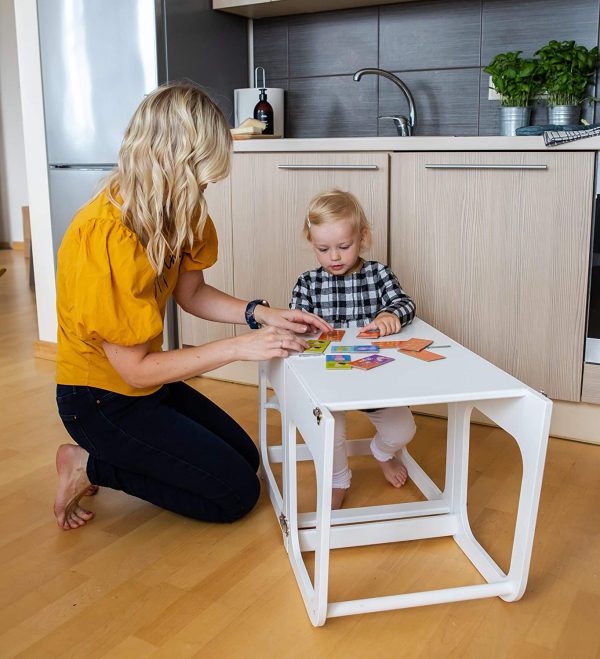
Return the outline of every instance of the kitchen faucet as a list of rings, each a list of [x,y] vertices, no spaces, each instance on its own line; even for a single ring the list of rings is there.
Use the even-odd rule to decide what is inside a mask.
[[[416,113],[414,99],[406,84],[396,76],[390,72],[379,68],[365,68],[357,71],[353,77],[354,81],[360,81],[361,77],[366,74],[372,74],[384,77],[396,84],[404,94],[409,104],[409,120],[404,116],[392,115],[394,116],[380,116],[379,119],[393,119],[399,136],[411,136],[414,130],[416,122]]]

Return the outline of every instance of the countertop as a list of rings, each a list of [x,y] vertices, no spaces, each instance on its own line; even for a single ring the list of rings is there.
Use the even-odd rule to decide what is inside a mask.
[[[507,151],[600,151],[600,137],[585,138],[559,146],[545,147],[542,136],[523,136],[519,137],[485,136],[456,137],[448,136],[431,136],[417,137],[377,137],[290,139],[251,139],[234,141],[234,152],[265,152],[370,151]]]

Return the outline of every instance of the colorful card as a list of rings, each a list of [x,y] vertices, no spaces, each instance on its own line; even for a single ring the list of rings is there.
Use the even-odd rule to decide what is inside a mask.
[[[326,357],[326,369],[333,370],[351,370],[350,360],[352,356],[344,354],[327,354]]]
[[[318,355],[323,354],[329,345],[330,342],[326,340],[316,339],[307,339],[308,347],[299,355],[304,356]]]
[[[356,353],[365,352],[369,353],[378,352],[379,350],[378,346],[368,345],[342,345],[340,346],[333,346],[331,350],[332,353]]]
[[[445,359],[446,357],[442,355],[425,350],[422,350],[418,352],[409,350],[400,349],[399,352],[408,356],[416,358],[424,361],[429,362]]]
[[[412,338],[412,339],[400,341],[401,340],[389,341],[376,341],[372,344],[382,349],[397,348],[405,350],[417,352],[422,350],[433,343],[433,341],[428,339],[424,339]]]
[[[363,329],[357,334],[357,338],[377,339],[380,335],[379,329],[374,328],[372,329]]]
[[[433,343],[433,340],[416,338],[412,338],[406,341],[405,341],[403,346],[400,347],[404,350],[418,352],[424,349]]]
[[[380,349],[403,348],[406,341],[392,340],[394,341],[376,341],[372,342],[372,345],[377,347]]]
[[[331,342],[338,342],[342,340],[346,330],[340,329],[335,329],[330,332],[323,332],[319,337],[320,340],[327,340]]]
[[[394,361],[394,358],[389,357],[382,355],[377,354],[373,354],[366,357],[362,358],[358,360],[349,362],[352,368],[358,368],[362,370],[369,370],[393,361]]]

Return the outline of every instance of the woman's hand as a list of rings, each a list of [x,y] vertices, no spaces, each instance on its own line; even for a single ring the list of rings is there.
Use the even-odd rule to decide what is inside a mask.
[[[235,338],[236,359],[247,361],[256,361],[269,359],[277,357],[286,357],[291,353],[302,352],[308,345],[306,341],[292,332],[274,327],[263,327],[262,329],[250,331]]]
[[[382,312],[376,316],[376,318],[368,325],[363,329],[378,329],[381,337],[393,334],[400,332],[401,327],[401,323],[398,317],[393,314],[386,312]]]
[[[254,312],[255,319],[261,324],[288,330],[292,332],[303,334],[310,334],[318,332],[330,332],[333,328],[321,318],[312,313],[296,309],[288,310],[266,307],[262,305],[257,305]]]
[[[198,346],[166,351],[150,352],[151,342],[134,346],[124,346],[103,342],[102,346],[110,363],[124,381],[134,388],[144,388],[182,380],[208,372],[237,360],[262,360],[277,357],[286,357],[291,353],[303,351],[308,345],[305,339],[289,331],[273,327],[269,327],[249,332],[237,337],[224,339]]]

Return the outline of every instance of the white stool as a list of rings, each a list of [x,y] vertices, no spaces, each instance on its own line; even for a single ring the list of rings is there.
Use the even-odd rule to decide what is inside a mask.
[[[496,596],[510,602],[521,598],[526,587],[546,451],[552,405],[551,401],[471,352],[417,318],[402,331],[402,339],[421,336],[452,347],[444,350],[445,360],[429,364],[390,350],[383,353],[395,357],[395,361],[372,371],[326,371],[322,357],[293,357],[262,362],[260,370],[260,405],[259,434],[263,473],[272,503],[283,533],[284,543],[311,622],[318,627],[329,617]],[[449,404],[445,490],[441,491],[405,449],[402,456],[409,476],[428,501],[331,511],[331,492],[334,420],[331,411],[351,410],[437,403]],[[439,537],[451,535],[487,583],[413,593],[338,602],[328,602],[329,553],[331,549]],[[472,535],[467,514],[467,491],[470,414],[474,406],[516,439],[524,464],[510,567],[506,575]],[[296,466],[298,460],[314,460],[317,484],[316,512],[298,514]],[[282,418],[282,444],[277,446],[267,446],[267,411],[270,407],[280,411]],[[301,552],[315,551],[314,585],[310,580]],[[349,455],[367,454],[369,440],[349,441]],[[282,493],[278,488],[271,466],[282,462]],[[348,330],[343,343],[361,343],[354,338],[357,330]],[[267,379],[276,394],[267,399]],[[296,428],[306,443],[296,445]]]

